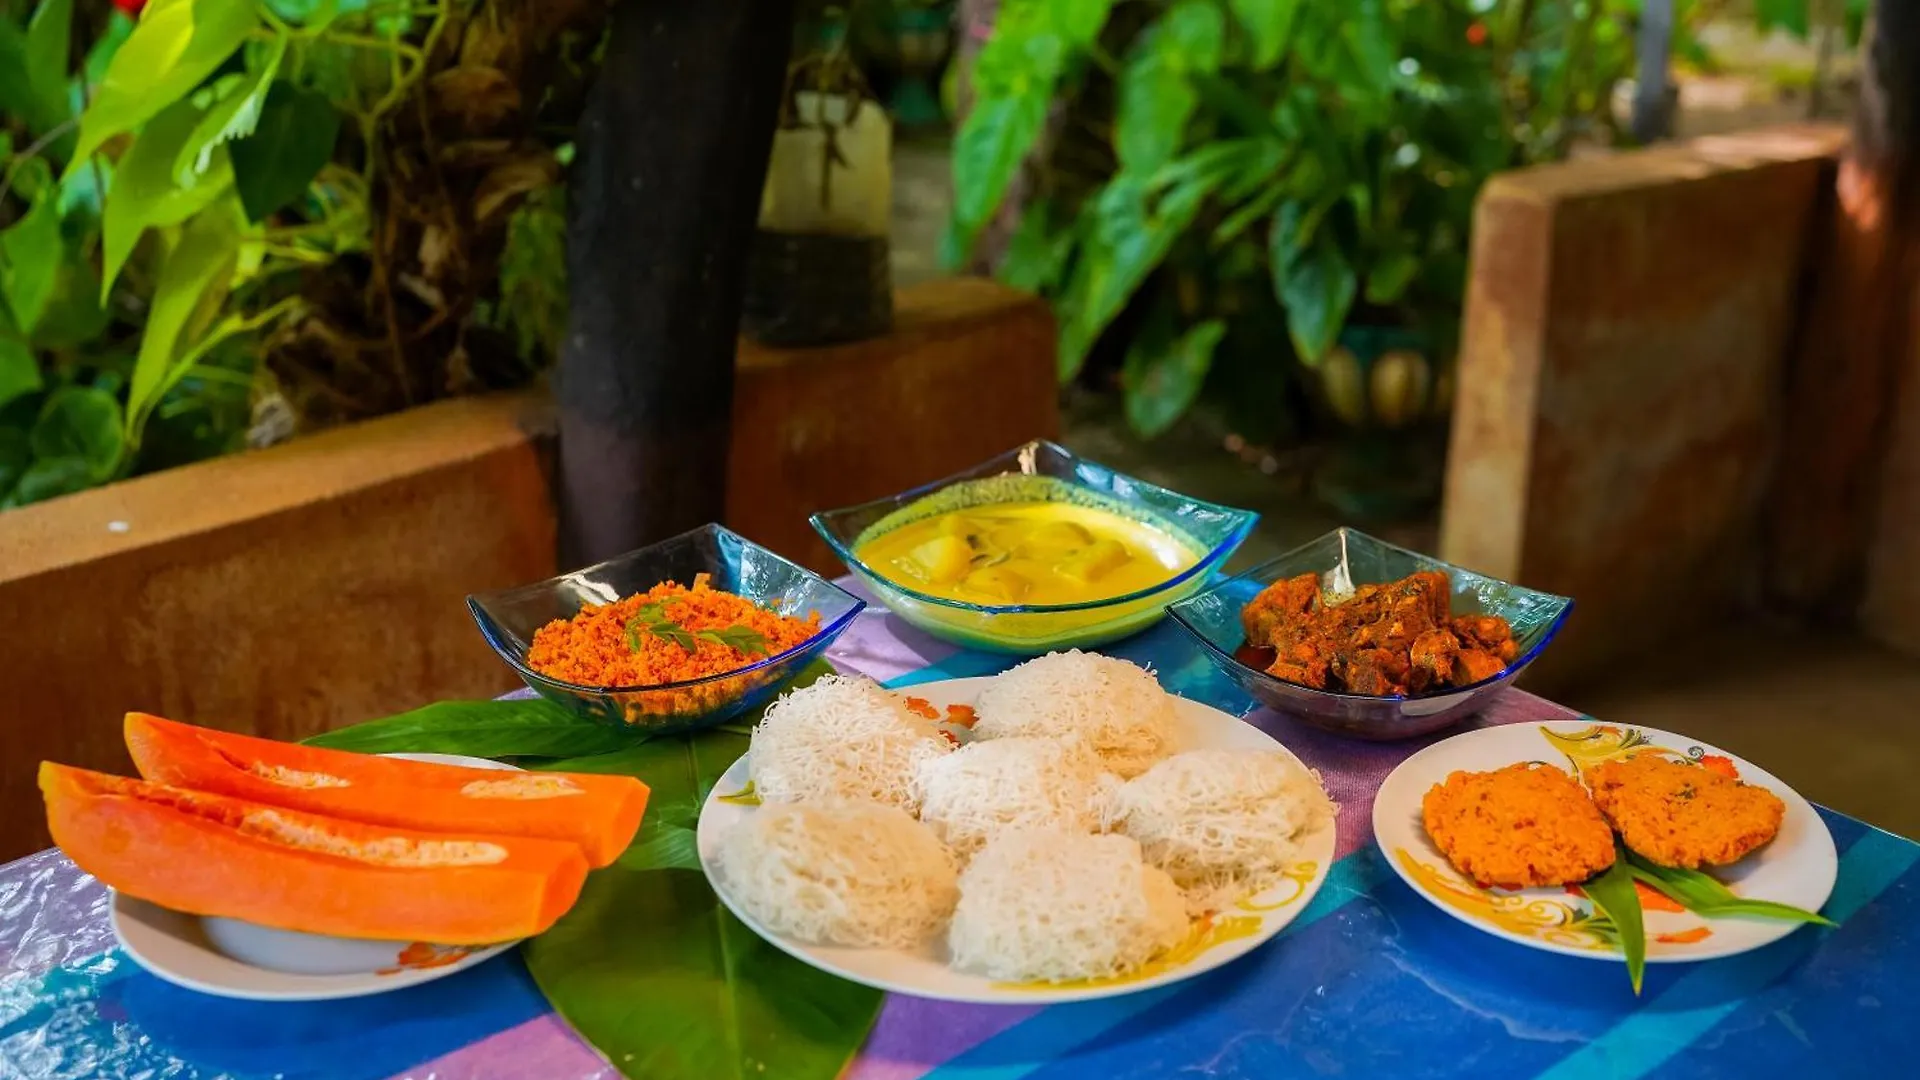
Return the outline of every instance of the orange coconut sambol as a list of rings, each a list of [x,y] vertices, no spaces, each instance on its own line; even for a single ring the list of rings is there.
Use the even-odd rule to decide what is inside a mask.
[[[690,589],[670,580],[643,592],[603,605],[588,605],[570,619],[552,621],[536,632],[526,662],[536,672],[567,683],[602,688],[656,686],[730,673],[803,643],[819,631],[819,614],[813,611],[804,619],[778,614],[737,595],[712,588],[707,574],[698,574]]]

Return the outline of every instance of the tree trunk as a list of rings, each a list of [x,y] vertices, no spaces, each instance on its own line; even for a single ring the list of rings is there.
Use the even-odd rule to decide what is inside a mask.
[[[581,120],[571,179],[568,241],[569,325],[559,364],[561,560],[568,567],[592,563],[723,517],[736,344],[746,260],[755,223],[792,39],[792,0],[623,0],[615,6],[604,62]]]

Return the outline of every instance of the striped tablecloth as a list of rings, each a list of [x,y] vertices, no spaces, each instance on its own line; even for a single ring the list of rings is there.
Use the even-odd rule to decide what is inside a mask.
[[[1344,741],[1255,708],[1168,623],[1107,651],[1152,665],[1169,690],[1249,718],[1319,769],[1340,805],[1337,865],[1315,902],[1276,942],[1197,980],[1104,1001],[1049,1007],[963,1006],[892,996],[848,1080],[1114,1080],[1174,1077],[1260,1078],[1317,1075],[1418,1077],[1885,1076],[1912,1070],[1920,1041],[1912,1018],[1920,1008],[1920,845],[1822,810],[1840,850],[1840,881],[1826,912],[1844,923],[1837,931],[1805,928],[1764,949],[1707,964],[1651,966],[1641,998],[1593,961],[1528,950],[1467,929],[1418,898],[1391,873],[1370,841],[1371,800],[1389,769],[1427,742],[1375,746]],[[303,1005],[238,1003],[180,991],[143,973],[114,948],[101,887],[52,850],[0,867],[0,1077],[335,1078],[350,1080],[615,1080],[617,1074],[551,1013],[514,955],[411,991],[341,1002]],[[834,663],[900,685],[999,671],[1007,660],[946,647],[910,629],[875,605],[834,648]],[[1568,710],[1513,690],[1475,723],[1496,724],[1574,716]]]

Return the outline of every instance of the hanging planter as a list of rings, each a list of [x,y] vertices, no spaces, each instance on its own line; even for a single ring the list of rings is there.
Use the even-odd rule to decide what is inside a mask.
[[[889,257],[891,202],[891,123],[846,53],[843,35],[836,31],[824,51],[802,58],[790,69],[780,125],[775,135],[757,230],[750,258],[743,309],[743,330],[755,340],[772,345],[808,346],[864,339],[884,334],[892,324],[892,293]]]

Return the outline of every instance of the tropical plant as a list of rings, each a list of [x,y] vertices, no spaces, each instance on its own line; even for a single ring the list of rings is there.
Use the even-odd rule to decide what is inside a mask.
[[[485,0],[150,0],[116,0],[139,17],[69,0],[40,0],[28,15],[0,5],[0,159],[0,507],[27,502],[241,446],[258,402],[278,402],[302,424],[361,418],[452,392],[525,380],[556,347],[564,310],[561,177],[565,134],[541,123],[549,113],[572,117],[593,56],[605,0],[528,7]]]
[[[1496,170],[1562,155],[1579,140],[1612,138],[1612,88],[1632,68],[1634,0],[1538,4],[1520,0],[1361,0],[1339,5],[1295,0],[1007,0],[971,74],[976,103],[956,136],[949,260],[960,263],[1038,141],[1051,109],[1064,108],[1071,122],[1056,147],[1045,147],[1037,198],[1028,203],[998,270],[1007,281],[1053,298],[1059,321],[1059,376],[1071,381],[1104,335],[1127,339],[1121,378],[1129,421],[1144,435],[1165,431],[1195,400],[1218,354],[1253,355],[1275,370],[1289,362],[1271,327],[1282,319],[1295,356],[1309,366],[1328,355],[1349,319],[1421,325],[1443,339],[1461,301],[1471,206],[1481,183]]]

